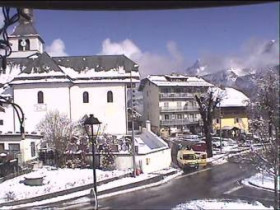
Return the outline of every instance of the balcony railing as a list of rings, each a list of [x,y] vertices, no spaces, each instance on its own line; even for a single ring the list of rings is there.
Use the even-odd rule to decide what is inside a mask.
[[[194,124],[198,124],[198,120],[182,119],[173,119],[169,120],[161,120],[160,123],[162,126],[170,126],[181,125]]]
[[[161,98],[159,99],[168,98],[194,98],[194,95],[190,93],[160,93],[159,97]]]
[[[199,111],[198,107],[169,107],[171,108],[167,107],[160,107],[160,111],[163,112],[197,112]]]

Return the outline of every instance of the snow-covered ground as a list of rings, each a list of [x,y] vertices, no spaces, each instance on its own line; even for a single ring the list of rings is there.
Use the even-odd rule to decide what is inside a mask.
[[[264,173],[258,173],[253,176],[249,178],[242,181],[243,184],[245,185],[259,187],[270,190],[274,190],[274,179],[271,175]],[[280,189],[280,186],[278,186],[278,189]]]
[[[15,178],[4,182],[0,184],[0,203],[8,202],[6,198],[8,194],[14,196],[14,200],[18,200],[23,199],[30,198],[71,188],[93,183],[93,173],[92,169],[68,169],[68,168],[53,170],[49,167],[44,167],[33,172]],[[173,168],[169,168],[154,173],[148,174],[141,174],[135,178],[129,177],[124,178],[98,186],[98,191],[102,191],[108,189],[129,184],[130,183],[137,182],[149,178],[153,177],[159,174],[165,174],[175,170],[177,170]],[[97,181],[104,180],[114,177],[122,175],[131,172],[127,170],[102,171],[97,169],[96,171],[97,175]],[[23,183],[24,177],[39,177],[44,175],[44,181],[42,186],[28,186]],[[84,192],[83,191],[76,193],[76,197],[84,194],[82,193],[88,194],[88,190]]]
[[[195,200],[177,205],[173,210],[177,210],[194,209],[202,210],[203,209],[232,209],[255,209],[253,210],[260,209],[273,209],[272,207],[268,208],[264,206],[259,202],[250,203],[246,201],[238,200],[218,200],[214,199],[212,200]]]
[[[50,167],[44,167],[41,169],[39,169],[28,174],[22,175],[12,179],[4,182],[0,184],[0,203],[7,202],[7,195],[10,194],[16,200],[24,199],[42,195],[71,188],[93,183],[93,169],[71,169],[67,168],[54,170]],[[103,180],[114,177],[122,175],[130,171],[122,171],[118,170],[110,171],[103,171],[96,169],[97,177],[97,181]],[[28,186],[23,183],[25,177],[33,178],[36,177],[40,177],[42,176],[44,177],[43,186]]]

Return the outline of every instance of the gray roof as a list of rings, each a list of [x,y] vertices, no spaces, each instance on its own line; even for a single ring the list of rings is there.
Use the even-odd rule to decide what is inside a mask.
[[[51,70],[57,72],[63,72],[60,68],[50,56],[45,52],[44,53],[39,55],[38,58],[34,59],[34,61],[33,62],[29,62],[28,66],[24,69],[22,73],[30,74],[31,73],[39,73],[37,74],[48,72]]]
[[[140,136],[141,140],[151,149],[156,149],[169,147],[167,145],[162,139],[151,132],[149,131],[144,131]]]
[[[22,23],[16,26],[15,30],[13,31],[11,35],[16,36],[34,35],[38,35],[39,37],[39,35],[32,23],[28,22],[30,23],[23,24],[25,23]]]
[[[80,72],[87,69],[95,69],[96,72],[103,71],[108,71],[112,69],[116,68],[122,65],[127,72],[134,71],[138,71],[138,65],[124,55],[94,55],[92,56],[77,56],[57,57],[53,57],[53,58],[57,63],[59,65],[66,67],[70,67],[74,69],[75,71]]]

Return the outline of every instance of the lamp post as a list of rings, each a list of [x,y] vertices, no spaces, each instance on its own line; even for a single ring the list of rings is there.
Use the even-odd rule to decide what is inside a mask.
[[[92,143],[92,152],[93,170],[93,175],[94,187],[95,205],[95,209],[98,209],[97,190],[96,181],[96,176],[95,159],[95,153],[94,144],[96,143],[96,139],[98,134],[101,122],[96,118],[95,118],[93,114],[90,114],[90,117],[86,117],[85,121],[84,122],[84,126],[87,134]],[[88,129],[90,126],[90,131],[88,131]],[[94,128],[95,126],[95,130]]]
[[[221,106],[221,102],[219,102],[220,107],[219,108],[219,116],[220,120],[219,118],[220,130],[220,134],[219,132],[220,138],[220,151],[222,154],[222,121],[221,123],[222,117]]]

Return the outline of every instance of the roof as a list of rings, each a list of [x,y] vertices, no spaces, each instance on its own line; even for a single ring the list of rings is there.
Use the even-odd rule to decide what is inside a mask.
[[[32,23],[31,24],[30,22],[26,24],[22,23],[16,26],[14,30],[11,35],[12,36],[21,36],[32,35],[36,35],[40,36],[39,35]]]
[[[140,76],[138,70],[138,65],[124,55],[105,55],[83,56],[52,57],[48,53],[44,52],[43,54],[38,54],[38,57],[34,58],[8,59],[8,67],[10,64],[10,69],[14,62],[15,63],[20,66],[21,71],[16,75],[15,75],[11,84],[19,84],[35,82],[65,82],[70,81],[76,83],[101,82],[105,80],[112,82],[123,82],[128,83],[131,75],[133,82],[138,82]]]
[[[116,69],[119,67],[123,67],[126,72],[134,71],[138,71],[138,65],[124,55],[94,55],[92,56],[75,56],[57,57],[53,57],[53,58],[57,63],[58,65],[63,66],[67,68],[70,67],[74,69],[75,71],[79,72],[90,69],[94,69],[96,71],[94,72],[107,71],[114,69]]]
[[[228,87],[223,90],[219,88],[214,88],[220,90],[218,91],[221,96],[221,103],[216,106],[219,107],[243,107],[248,106],[248,103],[250,99],[242,92],[233,88],[228,88]]]
[[[166,144],[160,137],[159,137],[150,131],[146,130],[144,130],[139,137],[146,146],[151,150],[163,149],[168,148],[167,142]]]
[[[154,84],[159,87],[170,87],[175,86],[184,87],[188,87],[203,86],[210,87],[214,85],[210,83],[199,77],[193,76],[173,74],[170,75],[150,75],[146,78],[142,80],[141,81],[139,89],[140,91],[143,90],[143,89],[145,85],[148,81],[153,83]]]

